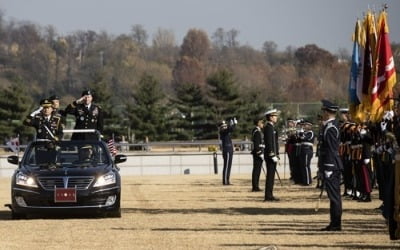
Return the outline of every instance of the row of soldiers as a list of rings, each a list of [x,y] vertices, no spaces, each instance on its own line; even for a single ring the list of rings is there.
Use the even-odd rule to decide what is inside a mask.
[[[285,151],[288,156],[290,172],[290,179],[296,184],[307,186],[312,184],[311,166],[310,166],[313,155],[313,147],[315,139],[315,134],[312,129],[313,125],[310,121],[304,120],[296,120],[289,118],[287,121],[285,144]]]
[[[340,137],[339,154],[341,158],[343,165],[342,179],[344,187],[343,197],[349,197],[360,202],[370,202],[373,189],[378,188],[379,195],[378,196],[382,203],[380,207],[383,215],[388,222],[390,237],[392,239],[400,239],[400,194],[399,186],[400,182],[399,173],[395,173],[396,161],[395,156],[398,149],[398,142],[400,139],[400,104],[395,112],[391,111],[386,111],[381,122],[374,123],[370,122],[356,123],[352,121],[348,109],[340,109],[340,123],[339,127]],[[398,184],[395,184],[396,177]]]
[[[342,171],[343,197],[349,197],[360,202],[370,202],[372,189],[377,188],[379,193],[379,198],[382,202],[380,208],[384,217],[387,221],[390,237],[392,239],[400,239],[400,164],[396,164],[396,154],[398,154],[400,142],[400,101],[395,111],[389,111],[385,112],[382,121],[377,123],[368,122],[362,123],[356,123],[352,121],[348,109],[346,108],[339,109],[340,120],[339,127],[339,154],[343,167]],[[289,159],[291,178],[293,182],[302,185],[307,185],[311,184],[311,179],[309,173],[309,165],[312,155],[312,147],[315,137],[311,129],[312,124],[308,121],[288,119],[286,131],[286,142],[285,149]],[[316,138],[320,141],[322,129]],[[317,143],[316,152],[317,157],[319,152]]]

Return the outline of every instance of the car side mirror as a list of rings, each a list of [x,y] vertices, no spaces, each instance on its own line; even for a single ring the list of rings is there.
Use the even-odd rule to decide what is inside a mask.
[[[8,162],[15,165],[18,165],[19,159],[19,157],[14,155],[12,156],[8,156],[7,159]]]
[[[125,155],[119,154],[115,156],[115,161],[114,159],[115,164],[121,163],[126,161],[127,160],[127,156]]]

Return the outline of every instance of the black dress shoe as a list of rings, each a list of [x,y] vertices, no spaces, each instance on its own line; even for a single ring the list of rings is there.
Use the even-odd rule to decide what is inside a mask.
[[[327,227],[321,229],[321,231],[341,231],[341,226],[332,226],[328,225]]]
[[[262,189],[258,188],[254,188],[253,187],[252,192],[257,192],[262,191]]]

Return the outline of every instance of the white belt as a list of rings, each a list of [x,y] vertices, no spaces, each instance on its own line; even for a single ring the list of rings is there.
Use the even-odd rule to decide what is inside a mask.
[[[313,143],[309,142],[302,142],[301,145],[312,146],[313,146]]]

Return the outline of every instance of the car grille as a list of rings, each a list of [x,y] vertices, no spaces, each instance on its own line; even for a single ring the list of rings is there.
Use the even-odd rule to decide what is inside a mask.
[[[55,187],[60,188],[75,188],[75,186],[77,190],[83,190],[88,189],[88,188],[93,181],[95,179],[92,177],[39,177],[38,179],[39,183],[44,189],[49,191],[53,191]]]

